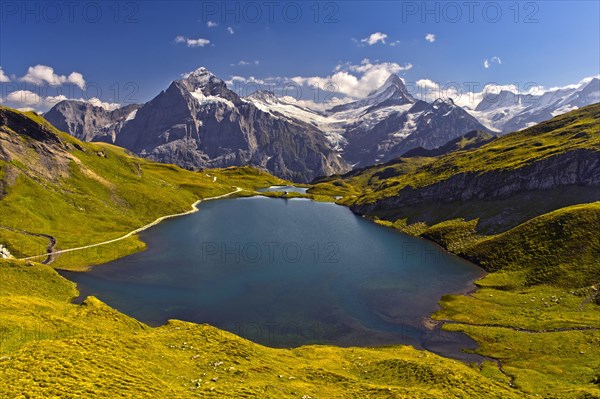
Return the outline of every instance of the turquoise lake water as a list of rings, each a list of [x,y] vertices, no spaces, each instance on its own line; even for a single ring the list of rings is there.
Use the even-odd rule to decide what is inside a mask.
[[[95,268],[86,273],[61,272],[77,284],[83,296],[94,295],[113,307],[148,324],[159,325],[172,318],[213,325],[267,346],[288,347],[314,343],[347,346],[373,346],[395,344],[408,344],[464,360],[480,360],[477,356],[464,354],[461,349],[474,347],[474,342],[463,334],[429,330],[423,327],[423,320],[436,310],[441,295],[473,289],[472,281],[484,274],[480,268],[446,252],[432,243],[375,224],[354,214],[346,207],[300,199],[277,199],[253,197],[203,202],[198,213],[165,221],[141,234],[141,239],[148,244],[147,250]]]

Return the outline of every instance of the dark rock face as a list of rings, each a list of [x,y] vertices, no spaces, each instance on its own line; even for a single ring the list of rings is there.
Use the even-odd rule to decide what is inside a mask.
[[[522,192],[537,190],[545,190],[569,186],[598,186],[597,200],[600,200],[600,152],[581,149],[553,156],[515,170],[506,170],[494,171],[482,174],[472,173],[463,173],[455,175],[446,180],[421,188],[404,187],[395,197],[388,197],[372,204],[362,204],[353,206],[353,210],[358,213],[366,213],[375,210],[398,208],[405,206],[409,206],[429,201],[443,203],[473,200],[490,200],[503,199]]]
[[[265,92],[258,92],[243,99],[227,88],[226,83],[202,67],[182,79],[172,82],[168,88],[144,105],[132,105],[111,111],[79,101],[63,101],[44,115],[55,127],[85,141],[107,141],[126,148],[139,155],[161,162],[173,163],[189,169],[249,165],[265,169],[278,176],[300,182],[310,181],[317,177],[347,172],[351,166],[359,168],[390,161],[413,149],[433,150],[471,131],[490,132],[476,117],[502,132],[518,130],[528,125],[550,119],[558,113],[600,100],[600,83],[597,78],[576,89],[561,89],[538,96],[517,94],[505,90],[497,95],[490,94],[470,113],[452,101],[439,99],[432,103],[416,100],[408,91],[402,79],[392,73],[383,85],[363,99],[334,107],[324,112],[315,111]]]
[[[79,101],[66,100],[57,104],[44,115],[45,119],[60,130],[66,132],[79,139],[85,141],[97,141],[114,142],[118,133],[126,122],[128,117],[133,116],[140,105],[133,104],[111,111],[105,109],[85,102]]]
[[[125,124],[117,136],[116,144],[155,161],[174,163],[186,168],[218,167],[246,165],[261,167],[278,176],[296,181],[307,182],[318,176],[342,172],[348,170],[347,164],[331,147],[320,130],[308,124],[276,117],[262,111],[227,88],[224,82],[202,67],[184,79],[172,83],[169,88],[139,109],[134,119]]]
[[[36,123],[29,118],[16,112],[6,109],[0,109],[0,127],[3,131],[7,128],[16,133],[33,139],[42,143],[46,143],[57,144],[62,142],[58,136],[50,129]]]
[[[487,129],[463,109],[455,104],[451,100],[445,101],[440,99],[430,104],[423,101],[418,101],[405,113],[400,112],[392,114],[367,131],[360,128],[350,130],[347,135],[349,144],[346,150],[346,157],[352,163],[359,163],[363,165],[385,162],[400,156],[409,150],[420,147],[427,149],[432,149],[442,146],[451,140],[461,136],[470,131],[477,130],[486,131]]]
[[[3,170],[3,175],[0,179],[0,200],[8,193],[7,188],[14,185],[17,177],[22,173],[28,177],[46,182],[58,182],[70,176],[70,165],[72,158],[69,152],[77,146],[62,138],[52,127],[40,118],[33,117],[31,118],[15,110],[0,108],[0,160],[7,163],[17,161],[23,166],[7,165]]]
[[[488,130],[462,108],[454,104],[451,99],[447,101],[437,100],[433,103],[428,105],[416,119],[415,123],[417,127],[414,133],[409,136],[400,143],[393,147],[388,155],[389,158],[394,158],[399,156],[412,148],[421,147],[428,149],[433,149],[441,146],[454,139],[474,130],[479,130],[486,131]]]

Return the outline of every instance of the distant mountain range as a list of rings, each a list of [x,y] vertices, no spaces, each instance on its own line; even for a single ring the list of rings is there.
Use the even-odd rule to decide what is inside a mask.
[[[486,132],[471,132],[434,150],[414,149],[395,159],[386,163],[355,170],[346,174],[320,179],[309,192],[313,194],[323,194],[339,196],[357,212],[394,220],[407,219],[409,224],[423,222],[430,226],[450,220],[465,220],[476,221],[478,232],[486,234],[497,234],[539,215],[572,205],[600,201],[600,104],[594,104],[553,118],[532,127],[498,137]]]
[[[276,96],[271,92],[258,91],[244,98],[226,87],[226,83],[204,68],[200,68],[172,84],[147,103],[140,105],[129,105],[111,112],[84,102],[68,100],[60,102],[43,116],[55,126],[82,140],[111,142],[152,160],[176,164],[189,169],[246,165],[260,167],[280,177],[305,183],[317,177],[345,172],[353,168],[386,162],[416,148],[434,149],[473,130],[501,133],[521,129],[564,112],[599,101],[599,82],[596,78],[581,87],[551,91],[541,96],[517,95],[509,91],[485,96],[474,110],[462,108],[450,100],[438,99],[431,103],[415,99],[398,76],[392,74],[383,85],[363,99],[337,106],[322,112],[302,106],[293,98]]]
[[[507,133],[523,129],[565,113],[585,106],[600,102],[600,79],[593,78],[573,87],[551,90],[547,91],[540,95],[526,94],[519,94],[506,90],[502,90],[498,93],[486,94],[474,110],[468,110],[472,115],[489,128],[501,133]]]

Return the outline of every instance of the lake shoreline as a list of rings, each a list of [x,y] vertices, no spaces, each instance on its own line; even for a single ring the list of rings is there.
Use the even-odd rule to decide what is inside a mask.
[[[378,346],[401,345],[408,345],[419,348],[448,357],[453,358],[467,362],[480,362],[486,360],[479,357],[476,360],[472,357],[467,360],[463,359],[458,359],[457,355],[451,355],[457,353],[456,350],[444,351],[446,350],[427,349],[423,343],[427,341],[432,342],[436,343],[435,338],[436,334],[441,335],[446,334],[446,332],[442,332],[437,329],[433,329],[429,328],[425,322],[425,320],[429,319],[433,313],[439,309],[439,298],[444,295],[448,294],[448,292],[456,294],[460,294],[462,292],[466,292],[471,291],[476,289],[476,287],[473,287],[473,282],[481,278],[481,276],[479,276],[469,280],[466,284],[470,285],[468,288],[464,288],[460,290],[454,290],[449,287],[450,291],[442,292],[438,299],[437,293],[435,298],[436,308],[431,312],[427,312],[427,315],[423,316],[419,324],[419,327],[415,326],[419,332],[418,335],[423,337],[418,339],[425,339],[426,341],[415,343],[408,343],[403,340],[394,342],[389,342],[378,344],[371,344],[368,346]],[[416,240],[422,242],[428,246],[435,247],[434,255],[438,253],[448,256],[450,253],[435,243],[429,240]],[[244,195],[240,197],[240,199],[253,198],[274,198],[269,195],[265,195],[260,192],[255,192],[248,196]],[[453,254],[452,254],[451,258],[455,258],[461,262],[459,263],[467,264],[474,269],[481,271],[481,268]],[[366,329],[365,331],[375,328],[376,335],[373,337],[377,342],[377,334],[381,335],[382,331],[377,332],[377,327],[367,325],[360,323]],[[75,303],[76,302],[89,295],[94,295],[93,293],[91,294],[85,292],[85,290],[80,289],[80,295],[78,298],[74,298]],[[399,234],[397,235],[408,237],[412,240],[417,237],[414,237],[396,230],[394,230],[394,235]],[[161,325],[164,323],[159,323],[157,324],[143,319],[145,318],[140,319],[134,315],[131,316],[151,325]],[[404,323],[400,318],[397,322],[392,319],[389,323],[402,323],[395,325],[400,326]],[[338,205],[344,209],[349,210],[349,208],[341,205],[334,202],[327,202],[333,205]],[[335,342],[327,342],[323,341],[322,345],[336,345]],[[369,221],[368,225],[372,226],[376,225],[371,219],[365,218]],[[449,345],[452,347],[449,340],[446,344],[439,345],[439,342],[437,347],[442,347],[442,349],[444,345]],[[148,243],[148,247],[155,247],[152,245],[152,241],[148,242],[144,239],[143,241]],[[66,274],[60,273],[73,281],[68,275],[70,271],[66,271]],[[299,196],[295,198],[302,199],[312,199],[304,196]],[[176,313],[172,318],[178,319],[179,318],[185,320],[185,318],[178,317]],[[469,346],[469,349],[473,349],[470,343],[466,343],[465,347]],[[432,338],[422,338],[426,336],[432,336],[435,341],[430,341]],[[295,347],[303,346],[307,344],[299,344],[297,345],[292,345]],[[195,322],[201,322],[203,321],[192,320],[188,319],[188,321]],[[311,202],[318,203],[323,203],[320,201],[316,201],[312,200]],[[469,337],[465,334],[459,334],[467,338]],[[232,192],[225,195],[228,196],[236,192]],[[189,211],[186,214],[196,213],[195,212]],[[210,324],[210,320],[203,319]],[[275,198],[288,199],[288,198],[276,197]],[[431,250],[425,250],[429,253],[431,253]],[[461,342],[465,339],[460,340],[455,342]],[[348,345],[349,346],[355,346],[358,344]],[[160,221],[166,219],[164,216]],[[120,310],[126,312],[125,308]],[[88,274],[86,273],[76,273],[79,274]],[[349,212],[349,214],[354,214],[353,212]],[[195,205],[199,205],[198,201]],[[222,326],[217,328],[223,328]],[[358,346],[362,346],[359,343]],[[467,353],[465,356],[469,356]],[[382,226],[376,226],[379,227],[384,227]],[[155,225],[159,223],[155,223]],[[453,284],[457,284],[456,282]]]
[[[73,252],[111,244],[136,235],[157,225],[163,221],[192,214],[199,211],[198,205],[205,201],[217,200],[220,199],[225,198],[242,191],[242,189],[236,186],[236,190],[222,195],[200,199],[195,202],[191,205],[191,210],[180,213],[173,214],[162,216],[150,223],[134,230],[120,237],[102,242],[79,247],[62,250],[46,253],[42,255],[36,255],[18,259],[18,260],[27,261],[43,257],[51,257],[65,253]],[[90,267],[81,266],[82,270],[76,269],[67,271],[73,271],[84,272],[88,271],[92,268]],[[101,265],[93,265],[97,267]]]

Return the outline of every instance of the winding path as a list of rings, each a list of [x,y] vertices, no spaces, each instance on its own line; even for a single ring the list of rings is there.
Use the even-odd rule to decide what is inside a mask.
[[[46,254],[38,255],[19,259],[22,260],[31,260],[46,256],[48,257],[44,263],[49,259],[53,262],[54,256],[65,253],[77,251],[109,244],[128,238],[158,224],[164,220],[194,213],[198,211],[198,206],[201,202],[223,198],[242,191],[243,190],[236,186],[234,191],[218,196],[201,199],[192,204],[192,209],[186,212],[164,216],[160,217],[153,222],[130,232],[123,236],[118,238],[98,243],[75,248],[65,249],[66,250],[52,251],[57,241],[53,238],[54,242],[49,250]],[[42,235],[49,238],[51,236]]]
[[[41,257],[46,256],[46,259],[41,263],[45,264],[49,264],[53,262],[55,258],[55,254],[54,249],[57,242],[56,238],[47,234],[35,233],[15,228],[4,226],[0,226],[0,229],[2,229],[30,236],[46,238],[49,242],[45,254],[36,257]]]

